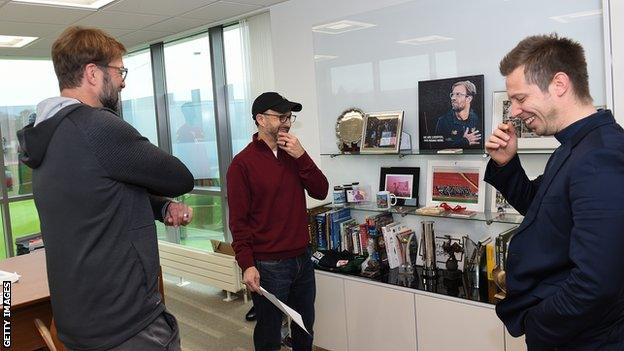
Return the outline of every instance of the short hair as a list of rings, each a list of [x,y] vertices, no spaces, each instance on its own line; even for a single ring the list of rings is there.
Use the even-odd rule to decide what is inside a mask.
[[[52,59],[54,67],[59,83],[60,90],[79,87],[81,84],[82,76],[85,66],[90,63],[102,66],[106,66],[112,61],[122,57],[126,52],[125,46],[102,30],[77,26],[71,26],[64,31],[56,40],[52,46]]]
[[[465,80],[467,81],[460,81],[453,84],[451,91],[455,88],[455,87],[460,85],[465,87],[468,96],[475,96],[477,93],[475,83],[474,85],[471,81]]]
[[[531,84],[535,84],[545,93],[556,73],[562,72],[568,75],[572,84],[574,93],[581,101],[592,103],[592,98],[590,94],[586,61],[583,47],[577,42],[568,38],[559,37],[555,32],[549,35],[540,35],[530,36],[524,39],[501,60],[499,68],[502,75],[507,76],[519,67],[524,65],[524,72],[526,81]]]

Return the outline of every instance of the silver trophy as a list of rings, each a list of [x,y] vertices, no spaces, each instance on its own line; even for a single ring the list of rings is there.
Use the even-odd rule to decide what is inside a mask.
[[[414,232],[410,230],[408,231],[396,234],[398,240],[401,246],[402,263],[399,268],[399,272],[404,274],[413,275],[414,271],[413,266],[411,260],[410,249],[410,245],[412,240],[414,236]]]
[[[422,243],[423,269],[423,274],[425,278],[433,278],[437,277],[436,256],[436,248],[434,228],[434,221],[422,221]]]

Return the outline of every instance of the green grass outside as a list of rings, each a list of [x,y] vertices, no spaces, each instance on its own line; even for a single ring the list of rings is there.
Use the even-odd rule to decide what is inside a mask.
[[[26,200],[24,201],[14,202],[9,204],[9,208],[13,235],[13,241],[14,249],[16,252],[15,239],[35,233],[40,232],[40,224],[34,201],[35,200]],[[3,225],[2,219],[0,216],[0,232],[2,232],[2,236],[0,240],[0,258],[6,258],[7,256],[5,245]]]
[[[200,195],[192,195],[190,194],[178,199],[190,206],[194,209],[194,221],[187,227],[181,229],[179,244],[204,250],[212,251],[210,239],[224,240],[223,229],[221,214],[222,207],[219,197]],[[40,232],[40,224],[36,208],[33,200],[26,200],[24,201],[14,202],[9,205],[13,235],[13,244],[16,253],[15,240],[24,236]],[[0,259],[6,258],[7,256],[3,231],[2,217],[0,217],[0,248]],[[159,239],[166,239],[165,228],[160,222],[157,222],[158,234]]]

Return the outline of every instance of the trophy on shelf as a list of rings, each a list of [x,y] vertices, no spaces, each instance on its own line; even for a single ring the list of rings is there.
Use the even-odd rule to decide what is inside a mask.
[[[425,279],[432,279],[437,277],[436,256],[436,248],[434,228],[434,221],[422,221],[422,245],[423,267],[423,275]]]
[[[368,254],[368,258],[364,261],[363,266],[365,266],[361,274],[366,277],[374,277],[380,273],[380,268],[379,255],[376,249],[376,243],[373,237],[368,238],[366,250]]]
[[[411,261],[410,249],[410,245],[412,240],[414,236],[414,232],[411,230],[409,230],[396,234],[398,240],[401,246],[402,263],[399,268],[399,274],[405,274],[413,276],[414,272],[414,268]]]
[[[445,264],[446,268],[449,272],[453,272],[458,270],[458,262],[455,253],[462,253],[463,249],[461,245],[456,242],[452,242],[450,235],[446,235],[447,242],[446,240],[442,246],[443,251],[449,255],[449,257]]]
[[[414,281],[414,267],[412,264],[412,259],[410,253],[410,244],[412,243],[412,239],[414,239],[414,231],[409,230],[396,234],[397,239],[399,240],[399,244],[401,244],[401,261],[403,262],[399,267],[399,282],[404,286],[410,287]]]
[[[342,153],[351,153],[360,151],[360,145],[364,123],[365,112],[357,108],[350,108],[341,113],[341,114],[338,118],[336,124],[336,134],[338,147]]]

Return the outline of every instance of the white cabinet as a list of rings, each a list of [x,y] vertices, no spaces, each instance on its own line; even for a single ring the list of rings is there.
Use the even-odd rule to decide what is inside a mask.
[[[347,337],[345,311],[344,280],[341,276],[332,276],[326,273],[316,272],[316,300],[315,305],[314,344],[324,349],[334,351],[347,351]]]
[[[524,337],[514,338],[509,335],[495,313],[494,306],[388,285],[361,278],[325,272],[316,271],[317,294],[315,307],[316,315],[314,344],[324,349],[332,351],[377,351],[381,350],[404,351],[443,351],[447,350],[476,351],[526,351]]]
[[[345,280],[345,297],[346,301],[348,346],[350,351],[376,351],[381,350],[404,351],[416,351],[416,330],[414,304],[414,293],[406,292],[365,282],[360,282],[353,280]]]
[[[525,337],[523,336],[516,338],[512,336],[508,333],[506,329],[505,330],[505,341],[506,351],[527,351],[527,347],[525,341]]]
[[[418,351],[437,351],[444,350],[481,351],[486,350],[490,351],[505,350],[504,334],[503,325],[497,317],[493,308],[488,306],[477,306],[419,294],[415,294],[415,298],[418,333]]]

